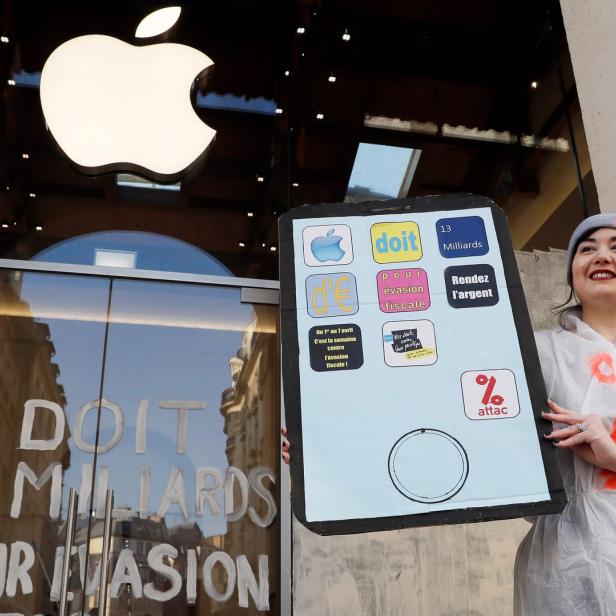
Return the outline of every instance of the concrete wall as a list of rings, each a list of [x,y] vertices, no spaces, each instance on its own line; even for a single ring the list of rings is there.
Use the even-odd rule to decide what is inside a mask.
[[[601,210],[607,212],[616,212],[616,126],[613,111],[616,100],[616,38],[614,34],[616,27],[616,2],[612,0],[560,0],[582,113]]]
[[[435,527],[336,537],[320,537],[306,530],[297,520],[293,520],[293,594],[294,616],[460,616],[464,615],[510,616],[512,612],[513,566],[517,546],[530,526],[526,521],[518,519],[486,523]],[[550,307],[565,300],[565,253],[560,251],[516,254],[534,329],[540,329],[551,325]]]

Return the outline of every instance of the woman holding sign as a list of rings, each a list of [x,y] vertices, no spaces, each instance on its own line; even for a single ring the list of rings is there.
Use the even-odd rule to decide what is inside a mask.
[[[569,502],[561,514],[538,517],[519,547],[515,567],[514,613],[519,616],[616,616],[616,442],[616,248],[616,214],[602,214],[586,219],[576,228],[569,243],[567,279],[578,305],[560,311],[560,327],[537,333],[536,340],[549,399],[544,418],[553,423],[553,429],[545,435],[559,451],[559,461]],[[282,445],[282,458],[289,463],[291,443],[285,438]]]
[[[561,514],[538,517],[519,547],[515,567],[514,613],[518,616],[604,616],[616,614],[616,443],[616,367],[614,363],[616,335],[616,214],[600,214],[584,220],[573,233],[568,248],[568,282],[572,290],[569,299],[576,298],[579,304],[560,311],[560,327],[537,333],[536,340],[549,399],[549,410],[543,413],[544,418],[553,422],[553,430],[545,435],[559,450],[559,461],[569,502]]]

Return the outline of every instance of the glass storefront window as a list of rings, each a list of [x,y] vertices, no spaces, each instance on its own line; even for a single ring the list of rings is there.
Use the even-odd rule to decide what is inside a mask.
[[[3,270],[0,303],[1,349],[5,453],[2,463],[5,488],[1,506],[0,564],[6,591],[0,601],[0,609],[25,613],[54,613],[59,596],[69,487],[79,492],[70,581],[70,612],[96,612],[102,558],[105,496],[112,489],[114,501],[107,607],[110,613],[149,614],[277,613],[280,600],[278,588],[280,539],[277,443],[278,407],[276,305],[241,303],[241,288],[115,279]]]

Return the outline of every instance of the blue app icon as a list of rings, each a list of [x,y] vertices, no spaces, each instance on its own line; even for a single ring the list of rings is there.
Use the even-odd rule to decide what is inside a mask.
[[[487,237],[483,219],[478,216],[465,216],[439,219],[436,223],[439,249],[442,256],[446,258],[454,258],[485,255],[489,250]]]
[[[306,292],[308,313],[315,318],[355,314],[359,310],[357,291],[357,284],[354,274],[347,272],[337,272],[335,273],[316,274],[306,278]]]
[[[339,246],[343,238],[338,235],[334,235],[334,228],[330,228],[325,236],[315,237],[311,243],[311,251],[314,257],[320,262],[331,261],[340,261],[345,254],[345,251]]]

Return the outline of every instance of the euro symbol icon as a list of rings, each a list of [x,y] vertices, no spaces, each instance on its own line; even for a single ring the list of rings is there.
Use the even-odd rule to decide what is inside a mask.
[[[344,312],[352,312],[353,308],[350,306],[346,305],[346,302],[349,298],[349,289],[342,287],[343,283],[348,283],[350,279],[347,275],[340,276],[336,282],[334,292],[334,298],[338,308]]]

